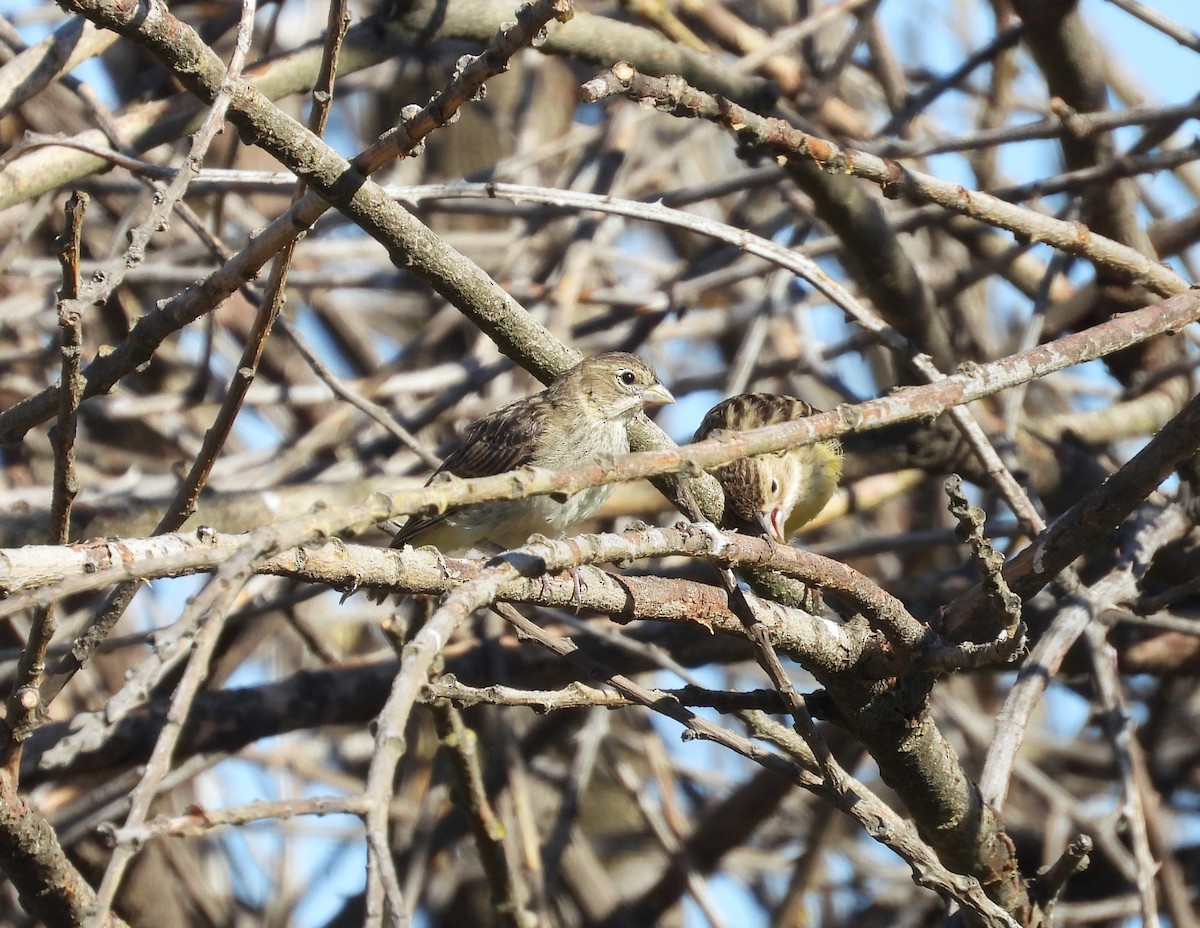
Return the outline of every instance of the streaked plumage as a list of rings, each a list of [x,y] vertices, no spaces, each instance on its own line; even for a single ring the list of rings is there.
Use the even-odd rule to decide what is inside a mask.
[[[797,530],[821,511],[835,491],[841,474],[842,458],[840,444],[834,440],[739,460],[713,471],[722,486],[725,496],[724,527],[765,532],[777,541],[785,544]],[[798,398],[779,394],[753,393],[735,396],[721,402],[707,413],[695,435],[696,442],[722,431],[741,431],[794,420],[815,414],[819,411]]]
[[[478,420],[467,428],[462,445],[449,455],[429,483],[445,473],[464,478],[496,475],[527,464],[555,470],[582,464],[600,455],[628,452],[627,424],[649,404],[672,403],[675,399],[660,382],[654,368],[633,353],[611,352],[588,358],[566,371],[542,392],[510,404]],[[391,546],[431,545],[450,555],[486,543],[507,549],[522,544],[534,533],[556,536],[591,516],[609,495],[611,486],[589,488],[562,501],[547,495],[473,505],[435,517],[413,516],[398,529]]]

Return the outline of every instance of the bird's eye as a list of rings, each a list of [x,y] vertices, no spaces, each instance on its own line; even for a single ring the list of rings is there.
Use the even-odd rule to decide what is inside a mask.
[[[626,386],[633,386],[636,381],[636,375],[632,370],[626,369],[622,369],[617,375],[619,381]]]
[[[780,489],[780,485],[777,478],[772,478],[770,486],[770,492],[774,494],[778,493]]]

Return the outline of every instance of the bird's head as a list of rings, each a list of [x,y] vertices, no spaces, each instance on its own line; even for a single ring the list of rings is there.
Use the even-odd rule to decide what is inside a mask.
[[[675,398],[660,381],[653,367],[636,355],[624,352],[609,352],[585,359],[562,375],[555,387],[561,386],[565,394],[578,396],[580,402],[591,407],[606,419],[629,421],[647,405],[673,404]]]
[[[734,495],[734,508],[740,518],[757,525],[776,542],[787,544],[790,536],[787,523],[791,514],[799,502],[804,483],[802,470],[794,455],[782,454],[767,454],[747,461],[750,473],[744,485],[747,492]]]
[[[789,517],[799,501],[803,486],[803,476],[794,459],[790,455],[776,453],[738,460],[713,472],[724,490],[726,512],[724,521],[728,527],[751,532],[761,530],[776,541],[786,544],[790,536],[788,528]]]

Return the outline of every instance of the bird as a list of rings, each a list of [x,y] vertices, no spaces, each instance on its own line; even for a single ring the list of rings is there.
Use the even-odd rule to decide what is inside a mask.
[[[561,374],[543,391],[500,408],[467,426],[462,442],[429,479],[427,486],[449,475],[462,478],[492,476],[527,465],[556,470],[571,467],[598,456],[630,451],[627,427],[646,406],[674,403],[675,399],[651,365],[635,354],[616,351],[588,357]],[[611,492],[612,486],[589,487],[564,499],[550,495],[477,503],[436,515],[414,514],[397,529],[390,546],[397,549],[410,544],[435,547],[442,554],[459,554],[484,545],[506,550],[519,546],[534,534],[557,536],[593,515]]]
[[[711,470],[722,486],[726,499],[722,528],[762,531],[778,543],[787,544],[796,531],[820,512],[836,490],[842,469],[842,452],[838,440],[825,440],[808,445],[741,459]],[[693,439],[700,442],[723,431],[742,431],[804,418],[820,412],[806,402],[788,394],[748,393],[734,396],[719,403],[706,413]]]

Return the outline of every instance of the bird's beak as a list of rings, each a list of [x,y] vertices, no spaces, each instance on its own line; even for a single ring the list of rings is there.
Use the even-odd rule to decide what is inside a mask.
[[[784,524],[782,508],[776,507],[767,512],[761,512],[757,514],[756,518],[764,533],[775,541],[781,544],[788,544]]]
[[[667,388],[660,383],[657,382],[642,391],[642,399],[645,404],[656,405],[660,405],[671,404],[675,402],[675,398]]]

